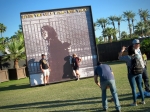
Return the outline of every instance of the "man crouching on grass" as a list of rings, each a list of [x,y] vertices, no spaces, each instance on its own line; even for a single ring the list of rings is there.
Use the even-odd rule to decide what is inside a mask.
[[[115,104],[115,105],[117,112],[121,112],[121,108],[118,97],[116,87],[114,76],[114,75],[109,65],[103,64],[102,65],[99,61],[97,64],[97,66],[95,70],[94,79],[96,84],[101,88],[102,92],[102,102],[103,110],[106,111],[107,111],[108,107],[106,95],[106,91],[109,86],[110,88],[110,90],[114,100]],[[98,75],[100,78],[100,84],[98,81]]]

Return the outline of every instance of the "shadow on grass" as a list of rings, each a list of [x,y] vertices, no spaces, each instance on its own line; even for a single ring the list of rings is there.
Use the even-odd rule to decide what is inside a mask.
[[[53,110],[51,109],[55,109],[55,112],[66,111],[64,112],[77,111],[84,111],[97,112],[101,112],[102,110],[102,108],[88,108],[88,106],[93,104],[93,105],[97,104],[102,105],[101,97],[94,97],[92,98],[79,99],[71,100],[60,100],[50,101],[38,102],[23,104],[9,105],[5,106],[1,106],[0,109],[7,109],[14,110],[29,109],[45,109],[47,108]],[[129,100],[131,99],[130,97],[128,98],[129,97],[121,99],[119,100]],[[65,111],[65,108],[70,108],[71,106],[76,109],[66,109]],[[113,107],[108,107],[111,108],[115,109],[115,106],[111,106]],[[111,97],[108,97],[108,103],[109,101],[110,103],[109,99],[111,99]],[[125,107],[129,105],[127,105],[122,106]],[[63,108],[63,110],[60,110],[60,108]],[[110,102],[112,103],[114,103],[114,102]],[[77,107],[79,106],[80,108]],[[82,108],[81,106],[82,104]]]
[[[121,64],[124,64],[126,62],[120,61],[114,61],[110,62],[102,62],[109,65]]]
[[[6,91],[10,90],[23,89],[30,88],[32,87],[28,84],[24,84],[26,85],[11,85],[7,87],[0,87],[0,91]]]
[[[132,110],[132,112],[150,112],[150,107],[141,107],[139,111],[139,109],[135,110]],[[131,112],[131,110],[127,111],[125,112]]]
[[[63,110],[63,112],[82,112],[86,111],[91,112],[106,112],[99,108],[91,108],[89,109],[80,109],[68,110]],[[57,112],[61,112],[59,111],[54,111]],[[47,111],[50,112],[52,111]]]
[[[49,109],[54,111],[57,112],[63,111],[67,112],[76,111],[84,111],[97,112],[101,112],[102,110],[102,108],[87,107],[90,105],[98,105],[96,104],[100,105],[102,104],[101,97],[93,97],[91,98],[80,99],[70,100],[59,100],[49,101],[37,102],[22,104],[9,105],[5,106],[1,106],[0,109],[17,110],[19,110],[26,109],[27,111],[31,109],[41,109],[45,110]],[[150,107],[146,107],[142,108],[142,106],[139,111],[138,109],[135,111],[133,109],[133,112],[149,112],[150,111]],[[120,101],[131,100],[131,97],[127,97],[125,98],[120,98]],[[109,112],[114,112],[115,108],[115,106],[110,106],[112,107],[109,107],[111,111],[111,108],[114,110]],[[122,107],[129,107],[129,104],[125,105],[121,105],[122,109],[124,108]],[[132,112],[130,111],[125,111],[128,112]],[[46,112],[50,112],[52,111],[48,111]],[[113,101],[112,103],[114,103]]]
[[[101,98],[99,97],[96,97],[92,98],[79,99],[71,100],[60,100],[50,101],[38,102],[23,104],[9,105],[5,106],[1,106],[0,109],[6,109],[15,110],[30,109],[34,109],[32,108],[39,109],[46,108],[53,109],[57,109],[56,112],[57,112],[58,109],[59,111],[60,112],[59,108],[62,107],[60,108],[67,108],[69,105],[69,109],[71,105],[72,106],[75,108],[76,106],[76,109],[72,110],[65,110],[63,109],[63,111],[80,111],[93,110],[97,110],[97,108],[91,108],[93,109],[87,108],[86,108],[85,110],[84,106],[82,108],[84,109],[78,109],[77,107],[81,105],[85,105],[86,107],[86,104],[88,108],[88,105],[91,104],[101,104],[102,102],[101,103]]]

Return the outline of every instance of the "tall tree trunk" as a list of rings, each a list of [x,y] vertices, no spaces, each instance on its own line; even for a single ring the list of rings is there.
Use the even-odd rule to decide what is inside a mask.
[[[140,19],[142,23],[142,17],[140,15]]]
[[[113,21],[113,26],[115,30],[115,23]]]
[[[104,42],[107,42],[106,36],[104,36]],[[105,29],[105,24],[103,27],[103,33]]]
[[[128,24],[130,35],[130,39],[131,37],[130,26],[130,21],[128,19]]]
[[[106,37],[104,35],[104,42],[106,42]],[[102,30],[103,33],[104,31],[104,27],[102,27],[103,32]]]
[[[147,29],[145,27],[144,34],[145,38],[147,35]]]
[[[115,34],[114,33],[113,36],[113,40],[115,40],[116,42],[117,38]]]
[[[119,38],[121,38],[120,29],[120,23],[118,23],[118,27],[119,33]]]
[[[119,34],[119,38],[121,38],[120,29],[120,22],[118,20],[118,28]]]
[[[147,21],[145,17],[143,17],[144,22],[146,23]]]
[[[132,20],[132,22],[133,32],[134,34],[134,20]]]
[[[108,41],[111,42],[112,42],[112,39],[110,34],[108,37]]]
[[[141,36],[142,38],[144,34],[143,33],[143,28],[141,28]]]
[[[132,38],[132,29],[130,25],[130,38]]]
[[[130,19],[128,19],[128,24],[129,28],[130,38],[132,38],[131,33],[132,33],[131,29],[132,31],[130,23]]]
[[[106,37],[103,36],[104,42],[106,42]]]
[[[14,60],[14,68],[19,68],[18,60],[16,60],[18,59]]]

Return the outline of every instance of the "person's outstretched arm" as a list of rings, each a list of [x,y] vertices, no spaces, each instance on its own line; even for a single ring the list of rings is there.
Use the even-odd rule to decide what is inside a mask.
[[[118,59],[121,57],[126,48],[124,45],[119,53]]]

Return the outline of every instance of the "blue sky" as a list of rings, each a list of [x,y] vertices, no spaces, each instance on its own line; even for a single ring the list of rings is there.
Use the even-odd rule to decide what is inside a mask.
[[[124,11],[128,11],[130,10],[136,13],[136,19],[135,23],[139,21],[138,9],[148,9],[150,12],[150,0],[0,0],[0,23],[3,23],[7,28],[6,32],[2,35],[5,37],[10,37],[19,29],[19,25],[21,24],[20,16],[20,12],[24,12],[40,10],[54,9],[61,8],[73,7],[80,6],[85,6],[89,5],[92,7],[93,21],[95,22],[98,18],[102,18],[102,17],[106,18],[112,15],[116,15],[117,16],[122,15]],[[122,22],[121,27],[121,31],[126,31],[128,32],[127,22]],[[96,33],[96,35],[97,37],[101,35],[101,30],[97,30]]]

